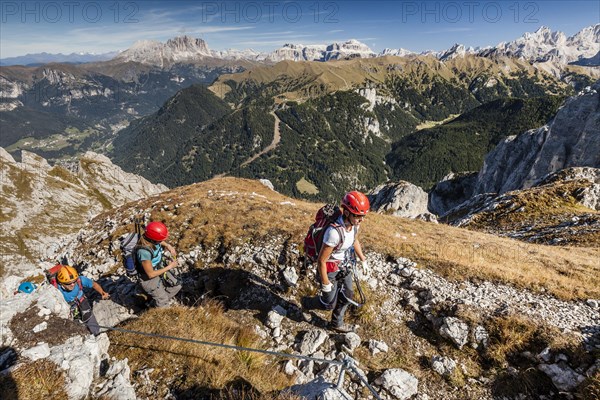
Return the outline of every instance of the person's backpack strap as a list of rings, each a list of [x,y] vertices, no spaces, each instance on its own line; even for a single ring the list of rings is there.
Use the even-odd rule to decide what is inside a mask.
[[[334,248],[333,252],[338,251],[343,245],[345,238],[345,233],[343,228],[341,224],[335,223],[331,223],[330,226],[334,228],[338,233],[340,237],[340,241],[339,242]]]
[[[149,252],[151,258],[152,258],[154,254],[151,248],[147,246],[145,246],[137,245],[134,249],[133,254],[134,260],[134,264],[138,273],[142,273],[146,275],[140,260],[138,258],[138,251],[140,250],[144,250],[148,252]]]

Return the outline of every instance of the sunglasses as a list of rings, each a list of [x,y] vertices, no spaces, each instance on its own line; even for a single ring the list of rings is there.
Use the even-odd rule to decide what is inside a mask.
[[[363,219],[367,216],[366,215],[362,215],[351,213],[349,214],[356,219]]]
[[[71,286],[75,285],[76,281],[72,281],[74,282],[64,283],[61,284],[64,286]]]

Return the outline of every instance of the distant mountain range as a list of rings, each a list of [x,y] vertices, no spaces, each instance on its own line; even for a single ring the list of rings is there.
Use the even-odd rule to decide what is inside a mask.
[[[183,36],[170,39],[165,43],[149,40],[138,41],[130,48],[122,52],[115,52],[95,55],[87,53],[83,54],[73,53],[69,55],[44,53],[8,58],[0,60],[0,65],[27,65],[54,62],[79,63],[112,60],[119,62],[137,62],[149,65],[164,67],[178,63],[198,63],[209,59],[277,62],[285,60],[298,61],[324,61],[353,58],[370,58],[391,55],[396,56],[431,55],[441,60],[472,54],[485,57],[502,56],[521,58],[534,62],[542,62],[551,61],[563,64],[574,64],[592,66],[600,66],[600,23],[585,28],[569,38],[561,31],[554,31],[544,25],[532,33],[528,32],[515,40],[483,48],[468,47],[461,44],[455,44],[449,49],[438,51],[431,50],[419,53],[404,49],[385,49],[379,53],[374,52],[366,44],[354,39],[339,43],[307,45],[289,43],[269,53],[259,52],[252,49],[240,50],[230,49],[221,51],[209,49],[207,43],[202,39]]]
[[[368,113],[379,112],[385,115],[366,115],[361,124],[379,140],[390,141],[385,145],[377,145],[380,161],[389,150],[388,146],[427,121],[440,121],[497,99],[508,97],[524,98],[546,94],[569,95],[568,87],[578,91],[600,77],[600,68],[567,64],[571,63],[592,64],[600,26],[585,28],[571,39],[545,28],[494,48],[474,49],[456,45],[445,51],[418,55],[404,49],[387,49],[378,55],[359,41],[307,46],[288,44],[269,54],[248,50],[213,51],[204,40],[184,36],[171,39],[166,42],[141,41],[107,61],[77,64],[54,63],[35,67],[0,66],[0,122],[2,126],[0,145],[15,156],[23,149],[36,152],[51,161],[72,158],[88,150],[104,153],[110,152],[115,133],[137,118],[148,116],[160,109],[176,93],[197,83],[212,84],[211,91],[222,100],[242,107],[246,101],[259,103],[244,119],[266,131],[260,133],[261,140],[231,156],[231,164],[203,171],[198,179],[229,172],[236,164],[256,154],[255,149],[269,143],[273,130],[271,111],[283,103],[316,99],[308,114],[329,101],[340,101],[358,116],[362,95],[369,99]],[[238,116],[234,116],[224,123],[234,136],[240,132]],[[185,183],[171,178],[188,168],[180,164],[181,171],[170,171],[164,182],[171,184]],[[358,97],[338,98],[328,96],[337,91],[354,92]],[[444,172],[435,170],[420,183],[431,182]],[[377,177],[369,177],[373,182],[384,175],[381,164],[376,163]],[[258,135],[254,129],[247,129],[249,137]],[[145,166],[132,158],[136,168]],[[392,101],[384,111],[380,105]],[[214,142],[211,149],[218,149],[218,142]],[[297,190],[288,186],[287,194]],[[280,111],[279,118],[290,116]],[[249,166],[254,170],[260,160]],[[261,104],[264,99],[275,104]],[[303,60],[319,60],[314,62],[296,62]],[[408,174],[399,177],[415,178]]]
[[[11,57],[0,59],[0,66],[22,65],[29,66],[37,66],[49,63],[71,63],[76,64],[111,60],[120,52],[116,51],[104,53],[100,54],[86,53],[54,54],[43,52],[41,53],[27,54],[23,56]]]

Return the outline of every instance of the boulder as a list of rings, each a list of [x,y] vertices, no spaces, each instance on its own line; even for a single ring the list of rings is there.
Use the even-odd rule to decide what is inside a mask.
[[[325,341],[328,337],[327,333],[321,329],[312,329],[305,334],[299,346],[299,350],[301,354],[306,355],[311,355],[315,353],[318,349]]]
[[[409,398],[418,393],[418,382],[417,378],[402,369],[397,368],[395,369],[391,369],[384,371],[380,377],[376,379],[375,383],[379,385],[395,398],[401,400],[409,399]]]
[[[265,325],[270,328],[273,329],[279,328],[284,317],[286,316],[287,312],[286,310],[279,306],[276,306],[274,309],[268,312],[266,322],[265,320]]]
[[[468,325],[459,319],[454,317],[445,317],[443,320],[443,324],[439,331],[441,336],[446,338],[450,340],[460,349],[466,344],[468,340],[469,330]]]
[[[488,346],[489,338],[489,334],[483,326],[479,325],[473,329],[471,337],[472,341],[471,346],[476,349],[479,348],[485,348]]]
[[[433,187],[428,196],[428,209],[433,213],[439,216],[446,214],[450,210],[456,207],[470,198],[473,194],[475,184],[477,180],[478,172],[466,172],[462,173],[451,173],[447,175]]]
[[[100,326],[104,326],[113,327],[124,321],[134,317],[129,311],[128,309],[118,304],[111,300],[101,300],[93,305],[93,312]]]
[[[347,347],[350,352],[352,352],[357,348],[359,347],[361,343],[361,339],[359,335],[353,332],[351,332],[344,335],[344,343]]]
[[[427,205],[428,199],[427,193],[417,186],[405,181],[401,181],[396,183],[392,182],[386,184],[380,185],[370,192],[368,194],[372,210],[384,214],[388,214],[408,218],[415,218],[420,215],[428,213]]]
[[[388,345],[385,342],[372,339],[370,339],[368,343],[368,347],[372,355],[375,355],[381,352],[387,353],[389,349]]]
[[[432,365],[432,369],[440,375],[446,377],[450,376],[453,373],[457,366],[456,361],[448,357],[444,357],[437,355],[432,357],[431,363]]]
[[[315,379],[304,384],[293,386],[286,391],[294,394],[305,400],[345,400],[353,398],[349,394],[342,389],[338,389],[334,384],[325,381],[323,377],[320,376]]]
[[[563,361],[555,364],[539,364],[538,369],[545,373],[552,381],[556,388],[562,391],[569,392],[576,388],[579,384],[585,380],[584,376],[576,372],[572,369]]]

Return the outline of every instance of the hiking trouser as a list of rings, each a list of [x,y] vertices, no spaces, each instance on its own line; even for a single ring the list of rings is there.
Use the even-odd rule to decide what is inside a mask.
[[[179,285],[166,288],[160,276],[158,276],[151,279],[145,280],[140,280],[140,284],[146,293],[153,298],[156,305],[156,307],[163,307],[168,306],[169,302],[181,289],[183,285]]]
[[[89,331],[95,336],[96,336],[100,333],[100,329],[97,321],[95,316],[94,316],[92,308],[87,298],[85,296],[78,305],[82,322],[85,323]]]
[[[348,300],[353,300],[353,273],[349,270],[341,269],[334,272],[328,272],[327,275],[329,280],[333,285],[331,292],[321,292],[319,298],[323,309],[329,310],[333,309],[331,323],[335,326],[340,326],[343,324],[344,316],[350,303]],[[321,283],[320,277],[318,282]]]

